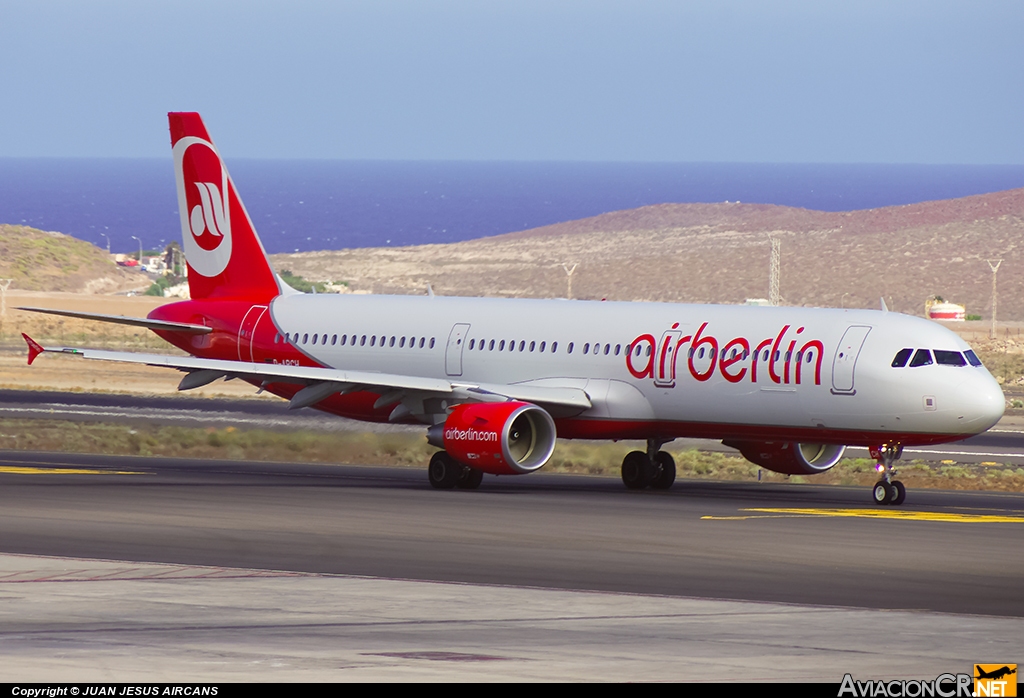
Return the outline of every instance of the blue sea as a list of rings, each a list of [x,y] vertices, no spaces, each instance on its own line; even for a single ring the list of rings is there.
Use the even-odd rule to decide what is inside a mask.
[[[820,164],[610,163],[322,161],[237,160],[229,162],[230,172],[265,245],[270,253],[461,241],[525,229],[649,204],[735,201],[776,204],[831,211],[860,209],[950,198],[1024,187],[1024,166]],[[0,159],[0,222],[63,232],[105,247],[108,236],[112,252],[137,251],[140,237],[146,249],[156,249],[181,236],[171,157],[159,159]]]

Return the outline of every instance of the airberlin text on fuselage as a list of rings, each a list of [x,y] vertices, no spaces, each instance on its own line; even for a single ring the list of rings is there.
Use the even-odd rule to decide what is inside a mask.
[[[752,382],[769,380],[777,384],[800,384],[811,379],[810,372],[813,368],[814,385],[821,385],[821,367],[824,350],[822,341],[803,337],[804,327],[792,329],[791,325],[784,325],[775,336],[755,342],[743,337],[736,337],[722,344],[717,337],[707,331],[708,322],[704,322],[693,335],[684,335],[677,322],[657,340],[652,334],[642,334],[632,341],[626,354],[626,365],[631,375],[639,379],[651,378],[658,387],[674,387],[677,375],[677,365],[682,358],[691,377],[702,382],[710,379],[717,370],[729,382],[738,383],[746,379]]]

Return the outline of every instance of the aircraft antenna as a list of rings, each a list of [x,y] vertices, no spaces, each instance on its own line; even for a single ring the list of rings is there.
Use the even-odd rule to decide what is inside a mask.
[[[781,241],[776,237],[769,236],[771,243],[770,281],[769,294],[769,302],[771,306],[778,306],[780,302],[779,284],[780,278]]]
[[[990,334],[990,338],[994,339],[996,335],[997,307],[997,273],[1003,259],[997,260],[987,260],[993,274],[992,279],[992,314]]]

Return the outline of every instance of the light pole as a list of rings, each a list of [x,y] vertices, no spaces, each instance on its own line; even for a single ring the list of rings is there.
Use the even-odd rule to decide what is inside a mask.
[[[992,316],[990,334],[990,338],[993,339],[996,337],[996,328],[997,292],[997,273],[1003,259],[996,260],[987,260],[993,274],[992,281]]]
[[[841,308],[845,309],[845,297],[850,294],[848,293],[850,292],[846,292],[842,295],[841,304]]]
[[[139,243],[139,252],[138,261],[141,266],[143,251],[142,242],[140,238],[133,235],[131,237]]]
[[[101,233],[102,236],[106,238],[107,244],[107,250],[108,256],[111,252],[111,243],[109,238],[107,234]]]

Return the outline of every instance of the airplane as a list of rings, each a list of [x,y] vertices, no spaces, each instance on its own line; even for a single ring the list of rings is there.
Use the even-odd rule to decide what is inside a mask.
[[[185,357],[39,345],[26,335],[29,364],[43,352],[58,352],[90,359],[164,366],[184,373],[178,390],[194,389],[222,378],[236,378],[288,400],[291,408],[309,407],[361,421],[423,424],[429,442],[438,448],[427,467],[429,483],[438,489],[477,489],[484,476],[534,473],[549,461],[557,439],[645,440],[648,448],[624,455],[621,477],[627,489],[669,489],[676,478],[674,459],[661,447],[679,437],[718,439],[755,464],[778,473],[812,475],[833,468],[849,445],[869,446],[881,475],[871,494],[877,504],[903,504],[907,492],[894,467],[904,447],[955,441],[988,430],[1003,416],[1005,401],[1000,387],[965,341],[936,322],[892,312],[867,310],[558,300],[368,295],[304,294],[289,287],[273,270],[251,220],[199,113],[179,112],[168,115],[191,300],[161,305],[143,319],[33,307],[27,310],[145,327],[189,355]]]

